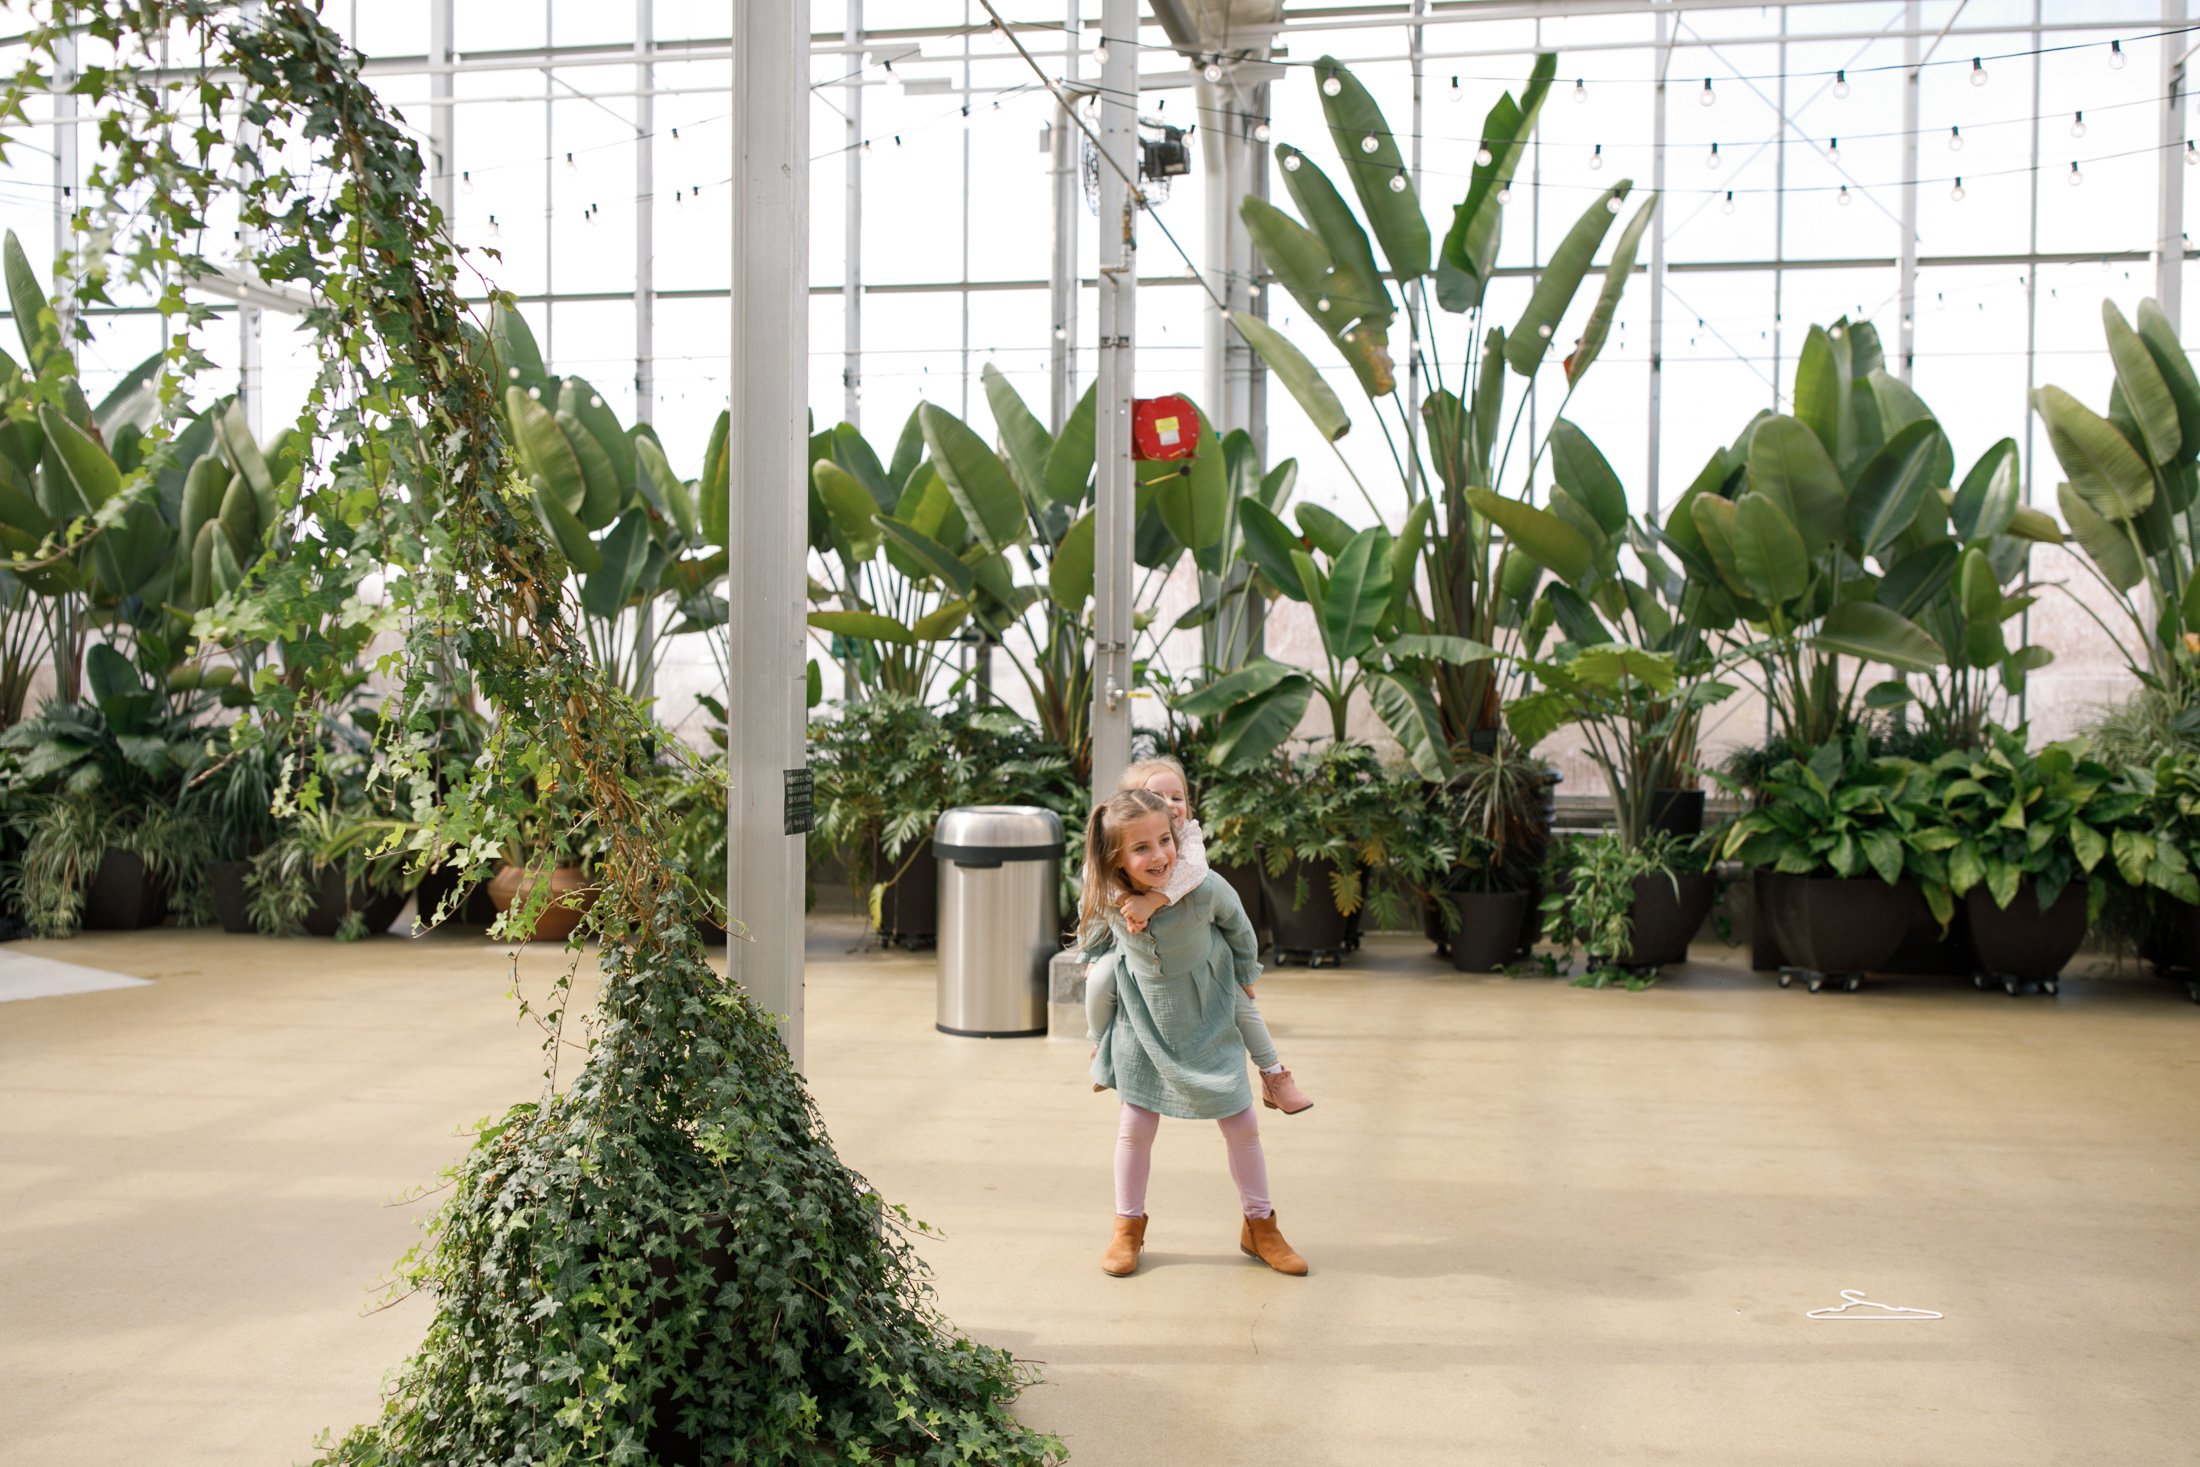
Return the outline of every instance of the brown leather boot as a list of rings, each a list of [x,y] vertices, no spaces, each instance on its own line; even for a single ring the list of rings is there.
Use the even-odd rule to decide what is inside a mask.
[[[1148,1220],[1146,1216],[1128,1217],[1117,1215],[1114,1220],[1114,1233],[1101,1261],[1102,1270],[1111,1276],[1124,1277],[1133,1274],[1137,1267]]]
[[[1313,1103],[1298,1086],[1287,1067],[1272,1074],[1264,1071],[1260,1073],[1264,1104],[1269,1108],[1278,1109],[1288,1116],[1313,1107]]]
[[[1272,1214],[1264,1218],[1246,1218],[1241,1232],[1240,1248],[1242,1252],[1263,1262],[1277,1271],[1288,1275],[1303,1276],[1310,1272],[1306,1260],[1292,1248],[1279,1232],[1276,1216]]]

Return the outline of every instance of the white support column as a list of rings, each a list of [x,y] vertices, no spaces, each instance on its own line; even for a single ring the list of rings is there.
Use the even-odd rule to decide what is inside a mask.
[[[455,230],[454,214],[455,133],[454,76],[451,69],[456,60],[455,41],[454,0],[430,0],[429,84],[431,101],[429,112],[430,156],[428,160],[430,198],[444,217],[446,230]]]
[[[1080,293],[1078,237],[1081,182],[1079,165],[1082,134],[1070,116],[1056,116],[1051,123],[1051,246],[1049,272],[1052,342],[1050,354],[1050,430],[1058,433],[1078,399],[1076,363]],[[1065,84],[1063,93],[1074,107],[1082,94],[1077,85],[1083,40],[1078,0],[1067,0],[1062,73]]]
[[[2163,99],[2159,136],[2157,272],[2154,295],[2173,327],[2181,330],[2182,275],[2186,249],[2183,230],[2187,135],[2184,119],[2191,40],[2184,33],[2188,13],[2186,0],[2162,0]]]
[[[1647,281],[1650,303],[1648,395],[1646,437],[1646,509],[1653,520],[1660,514],[1661,425],[1667,220],[1672,212],[1661,206],[1652,217],[1650,258]],[[1671,60],[1671,16],[1661,10],[1656,17],[1656,38],[1653,134],[1652,189],[1662,202],[1666,178],[1668,73]]]
[[[798,1069],[803,1061],[803,835],[787,833],[790,775],[804,770],[806,505],[808,312],[809,0],[745,0],[733,8],[734,112],[732,258],[730,572],[728,888],[729,915],[744,927],[728,945],[730,973],[760,1008],[779,1016],[779,1030]]]
[[[865,80],[863,46],[864,0],[846,0],[844,41],[850,52],[845,59],[849,77],[842,93],[845,121],[843,252],[843,419],[860,427],[862,348],[861,309],[862,271],[862,183],[864,162],[863,107]]]
[[[1906,383],[1912,380],[1915,349],[1915,314],[1918,264],[1918,189],[1921,64],[1921,0],[1907,0],[1905,7],[1903,129],[1901,144],[1901,191],[1898,289],[1897,375]]]
[[[1219,83],[1198,82],[1201,153],[1206,170],[1204,266],[1208,286],[1223,303],[1219,308],[1211,299],[1204,304],[1204,383],[1201,404],[1219,434],[1250,427],[1252,351],[1224,315],[1251,310],[1252,247],[1238,213],[1238,201],[1249,191],[1252,171],[1262,151],[1250,132],[1256,121],[1241,110],[1233,77]]]
[[[634,291],[635,329],[635,421],[653,422],[655,402],[654,304],[655,300],[654,245],[656,205],[654,179],[654,50],[654,0],[635,0],[635,51],[637,63],[636,159],[635,172],[636,207],[635,230],[636,269]]]
[[[1093,790],[1096,801],[1106,795],[1129,760],[1133,559],[1135,508],[1131,439],[1135,322],[1137,200],[1128,181],[1139,176],[1136,127],[1139,15],[1138,0],[1103,0],[1101,31],[1108,53],[1101,80],[1100,137],[1105,154],[1099,172],[1099,335],[1096,431],[1096,605],[1091,728]]]
[[[255,440],[265,436],[264,403],[263,310],[241,298],[237,306],[238,352],[237,400],[243,409],[248,430]],[[238,231],[239,264],[246,275],[257,279],[261,273],[253,260],[259,241],[257,231],[248,228]],[[256,20],[262,11],[260,0],[243,0],[239,7],[240,17],[248,22]],[[256,143],[259,130],[247,124],[240,124],[240,141]]]
[[[63,347],[74,355],[75,294],[57,264],[74,246],[72,222],[81,205],[77,98],[70,89],[78,78],[77,40],[74,32],[66,32],[55,39],[52,93],[54,118],[53,175],[55,186],[52,223],[52,301],[59,323]]]

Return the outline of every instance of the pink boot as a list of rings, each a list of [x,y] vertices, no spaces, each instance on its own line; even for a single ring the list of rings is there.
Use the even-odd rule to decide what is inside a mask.
[[[1288,1115],[1295,1114],[1312,1107],[1313,1103],[1297,1085],[1290,1071],[1286,1068],[1273,1073],[1261,1072],[1260,1076],[1264,1103],[1267,1107],[1279,1110]]]

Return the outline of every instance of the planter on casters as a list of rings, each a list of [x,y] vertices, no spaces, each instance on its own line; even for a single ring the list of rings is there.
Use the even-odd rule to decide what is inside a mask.
[[[1813,994],[1828,986],[1858,990],[1864,971],[1879,970],[1902,942],[1911,924],[1915,891],[1906,884],[1890,884],[1873,877],[1785,876],[1769,887],[1762,906],[1782,953],[1781,987],[1787,987],[1799,971]]]
[[[1275,965],[1282,966],[1292,957],[1302,957],[1310,968],[1338,964],[1353,940],[1353,923],[1335,908],[1331,880],[1336,868],[1332,862],[1325,859],[1288,865],[1281,876],[1272,876],[1263,868],[1260,878],[1273,929]],[[1305,906],[1296,905],[1297,881],[1303,877],[1308,887]]]
[[[1259,865],[1252,863],[1220,863],[1211,865],[1211,871],[1225,880],[1236,894],[1261,946],[1269,946],[1271,942],[1271,928]]]
[[[1976,959],[1975,985],[1981,989],[1998,985],[2011,996],[2037,988],[2052,996],[2058,992],[2061,971],[2082,944],[2087,926],[2087,891],[2083,882],[2068,883],[2052,905],[2042,910],[2032,877],[2023,878],[2007,908],[1998,907],[1983,884],[1966,893],[1963,904],[1972,952]]]
[[[1626,969],[1645,969],[1685,961],[1691,940],[1701,928],[1716,897],[1716,878],[1710,873],[1655,873],[1634,878],[1630,917],[1630,947],[1616,963]]]
[[[167,914],[167,882],[149,871],[141,855],[117,848],[107,848],[86,889],[81,925],[88,930],[136,930],[159,924]]]
[[[2155,911],[2141,951],[2160,975],[2181,981],[2190,999],[2200,1005],[2200,905],[2166,901]]]
[[[1526,892],[1492,893],[1464,891],[1448,895],[1460,918],[1458,931],[1448,939],[1452,966],[1458,972],[1492,972],[1515,959],[1520,945],[1520,935],[1527,917],[1529,897]]]

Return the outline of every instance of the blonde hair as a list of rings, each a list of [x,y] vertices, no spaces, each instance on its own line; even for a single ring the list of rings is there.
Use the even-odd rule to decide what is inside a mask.
[[[1079,918],[1080,939],[1089,942],[1105,929],[1106,914],[1112,905],[1111,890],[1121,883],[1120,852],[1122,832],[1134,820],[1157,814],[1169,819],[1169,807],[1164,799],[1141,788],[1120,790],[1094,808],[1088,821]]]
[[[1155,775],[1166,772],[1174,774],[1182,785],[1188,800],[1191,790],[1191,783],[1183,765],[1174,757],[1161,755],[1134,762],[1126,768],[1119,780],[1118,790],[1144,790]]]

